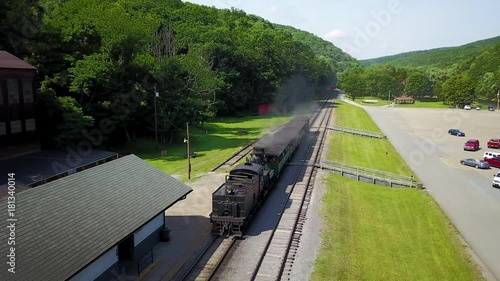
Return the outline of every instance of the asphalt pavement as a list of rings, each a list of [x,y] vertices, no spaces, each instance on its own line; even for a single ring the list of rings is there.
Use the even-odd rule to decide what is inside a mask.
[[[457,228],[475,253],[489,280],[500,280],[500,190],[492,187],[493,174],[499,170],[498,168],[483,170],[460,165],[460,160],[469,157],[482,159],[483,152],[493,150],[487,148],[486,143],[491,137],[500,138],[500,112],[453,109],[402,108],[397,107],[378,107],[364,106],[366,110],[379,127],[424,185],[430,194],[435,199]],[[463,145],[470,137],[481,141],[481,149],[475,152],[463,151]],[[448,136],[447,131],[451,128],[457,128],[467,133],[465,137]]]

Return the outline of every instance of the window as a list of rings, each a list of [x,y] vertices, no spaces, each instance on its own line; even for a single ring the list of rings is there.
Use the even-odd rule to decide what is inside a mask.
[[[33,90],[32,81],[27,79],[24,79],[23,82],[23,87],[24,103],[33,103]]]
[[[18,121],[11,121],[11,133],[18,133],[22,132],[21,120],[16,120]]]
[[[9,104],[15,104],[19,103],[19,98],[18,85],[17,80],[13,79],[7,79],[7,83],[8,97]]]
[[[5,135],[6,133],[6,123],[4,122],[0,122],[0,135]]]
[[[26,119],[25,124],[26,122],[26,131],[34,131],[35,129],[35,119]]]

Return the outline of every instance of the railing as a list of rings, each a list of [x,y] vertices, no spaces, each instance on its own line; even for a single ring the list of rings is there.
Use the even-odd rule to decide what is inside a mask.
[[[331,161],[324,161],[318,166],[322,169],[328,170],[340,175],[346,177],[360,181],[381,185],[393,187],[402,187],[419,188],[423,188],[422,183],[415,181],[414,176],[404,176],[400,175],[373,169],[366,168],[349,164]]]
[[[345,133],[356,135],[373,138],[385,138],[385,136],[381,133],[351,128],[342,127],[338,126],[329,126],[328,129]]]

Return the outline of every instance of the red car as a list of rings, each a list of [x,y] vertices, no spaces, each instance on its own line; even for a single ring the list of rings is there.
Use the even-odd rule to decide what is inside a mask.
[[[475,151],[479,150],[480,146],[480,144],[478,140],[474,139],[469,139],[464,145],[464,150]]]
[[[488,148],[500,148],[500,139],[494,138],[495,139],[490,139],[487,144]]]
[[[491,165],[489,166],[500,168],[500,159],[499,157],[495,157],[493,158],[484,158],[484,161],[488,162]]]

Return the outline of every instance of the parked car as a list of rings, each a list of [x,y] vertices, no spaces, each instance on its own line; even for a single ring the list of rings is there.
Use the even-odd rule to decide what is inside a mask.
[[[492,139],[490,139],[487,144],[488,148],[500,148],[500,139],[494,138]]]
[[[489,112],[490,111],[494,111],[494,109],[491,105],[490,107],[488,107]]]
[[[469,105],[465,105],[464,108],[466,110],[470,110],[471,108],[471,106]]]
[[[474,139],[469,139],[464,145],[464,150],[472,151],[476,151],[479,150],[480,146],[480,144],[478,140]]]
[[[474,108],[477,110],[481,110],[481,107],[477,106],[479,107]]]
[[[491,167],[495,167],[500,168],[500,157],[495,157],[493,158],[485,158],[484,161],[488,162],[488,163]]]
[[[500,172],[499,172],[495,174],[494,177],[492,185],[494,187],[500,187]]]
[[[461,164],[477,168],[485,169],[489,169],[490,168],[490,164],[487,161],[474,159],[472,158],[468,158],[460,161]]]
[[[449,129],[448,132],[448,134],[452,135],[461,136],[465,136],[465,133],[461,131],[458,129]]]
[[[496,152],[494,152],[486,151],[485,153],[484,151],[483,158],[491,158],[500,157],[500,153]]]

